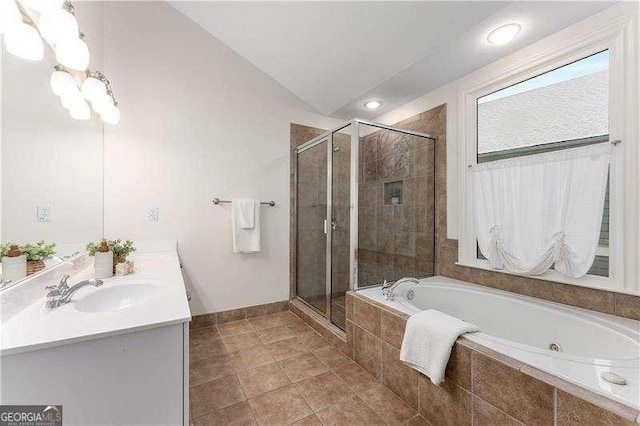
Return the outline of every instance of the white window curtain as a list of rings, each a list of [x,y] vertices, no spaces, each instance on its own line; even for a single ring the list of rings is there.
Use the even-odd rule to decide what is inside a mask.
[[[599,239],[610,159],[610,144],[606,143],[478,164],[471,167],[468,171],[470,204],[480,249],[494,269],[504,269],[521,274],[540,275],[555,265],[555,270],[573,278],[584,276],[593,264]]]

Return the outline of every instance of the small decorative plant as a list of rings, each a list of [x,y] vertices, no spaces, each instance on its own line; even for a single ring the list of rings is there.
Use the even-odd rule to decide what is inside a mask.
[[[10,242],[5,244],[0,244],[0,258],[7,256],[9,249],[10,251],[11,246],[15,245],[17,244],[13,243]]]
[[[26,244],[20,247],[21,253],[26,256],[27,264],[27,276],[31,275],[45,269],[44,259],[52,256],[56,254],[55,244],[47,244],[45,240],[41,240],[36,244]]]
[[[20,247],[22,254],[26,255],[27,261],[41,261],[45,258],[53,256],[56,252],[55,248],[57,244],[47,244],[43,239],[34,245],[30,244],[26,244]]]
[[[102,242],[102,241],[106,241],[109,250],[113,253],[114,267],[115,272],[115,267],[118,263],[122,263],[126,261],[127,256],[136,250],[132,241],[127,239],[123,242],[121,239],[113,240],[109,240],[105,239],[98,242],[91,242],[86,245],[86,250],[90,256],[95,256],[95,254],[98,250]]]

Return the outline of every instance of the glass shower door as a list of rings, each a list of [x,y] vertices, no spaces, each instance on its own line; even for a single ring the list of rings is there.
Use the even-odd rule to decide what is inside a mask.
[[[327,238],[326,234],[328,169],[328,149],[329,137],[298,153],[297,157],[296,182],[297,237],[296,244],[296,273],[297,295],[314,308],[326,315],[327,311]]]
[[[331,300],[330,321],[335,325],[344,330],[346,326],[346,314],[345,297],[350,285],[350,226],[351,150],[351,125],[332,134],[331,181],[331,287],[330,296]]]

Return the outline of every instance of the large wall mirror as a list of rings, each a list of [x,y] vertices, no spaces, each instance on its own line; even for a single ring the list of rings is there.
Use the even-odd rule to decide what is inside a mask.
[[[33,273],[43,267],[50,267],[75,254],[84,251],[87,242],[100,239],[103,235],[103,206],[104,146],[102,121],[94,113],[89,120],[75,120],[50,88],[50,79],[57,62],[53,51],[46,45],[44,57],[41,61],[30,61],[13,56],[2,49],[1,104],[2,132],[0,142],[1,155],[0,206],[0,242],[6,250],[6,244],[35,245],[42,241],[47,245],[56,244],[49,256],[38,263],[31,263],[28,272]],[[101,14],[91,9],[102,5],[84,1],[76,6],[75,14],[87,34],[86,41],[91,52],[90,69],[102,69],[103,45]],[[3,275],[2,289],[20,280],[20,278],[9,280]]]

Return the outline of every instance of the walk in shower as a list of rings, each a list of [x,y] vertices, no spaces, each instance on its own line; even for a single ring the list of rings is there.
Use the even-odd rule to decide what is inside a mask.
[[[435,274],[435,139],[429,135],[362,120],[352,120],[338,128],[327,132],[301,145],[296,149],[295,180],[296,247],[295,272],[296,295],[332,323],[345,330],[345,294],[347,290],[382,284],[383,280],[392,281],[405,276],[426,277]]]

